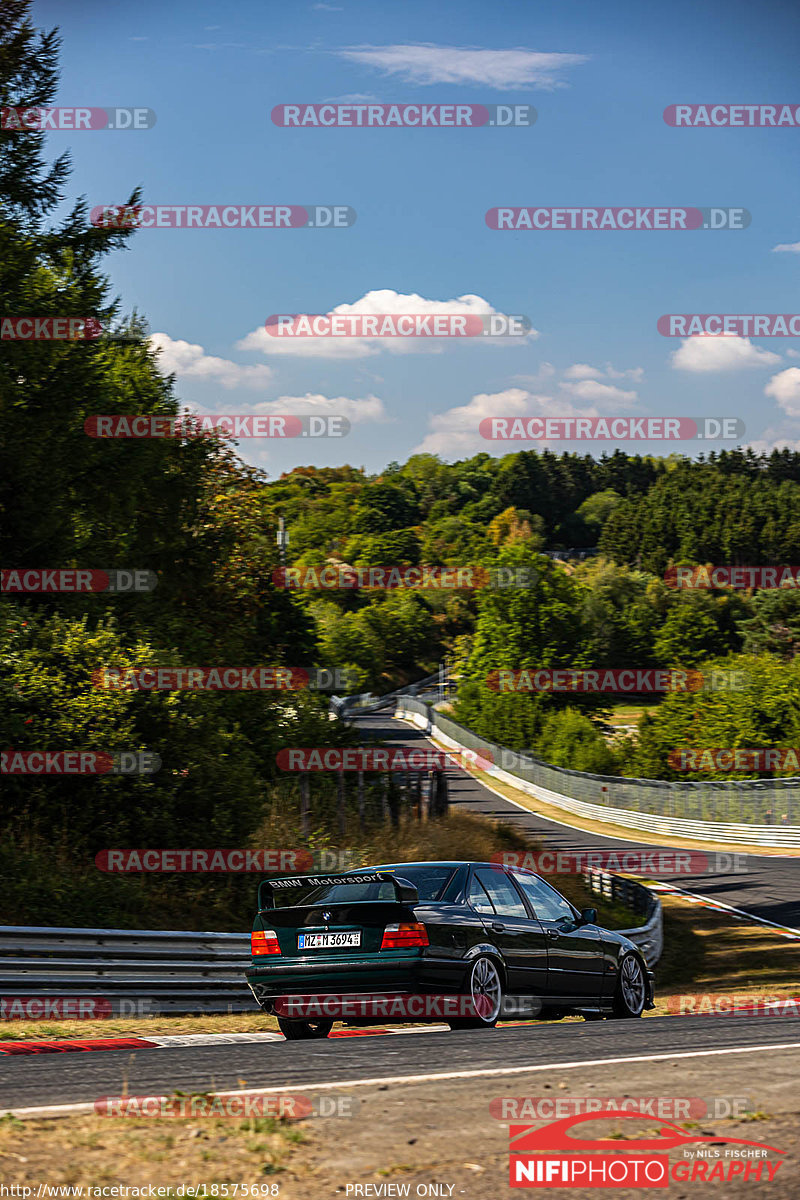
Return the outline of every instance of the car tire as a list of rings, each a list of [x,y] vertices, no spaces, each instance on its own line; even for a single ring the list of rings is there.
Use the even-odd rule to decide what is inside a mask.
[[[647,992],[647,984],[646,969],[637,954],[629,953],[622,958],[619,965],[618,978],[612,1005],[614,1017],[622,1019],[640,1018],[643,1013]]]
[[[487,955],[480,955],[472,962],[469,972],[466,989],[461,995],[472,998],[477,1015],[450,1019],[448,1023],[452,1030],[474,1029],[479,1028],[487,1029],[495,1026],[499,1018],[503,999],[503,979],[500,966],[495,959]]]
[[[287,1040],[299,1040],[327,1038],[333,1025],[333,1020],[301,1021],[278,1017],[277,1021],[281,1032]]]

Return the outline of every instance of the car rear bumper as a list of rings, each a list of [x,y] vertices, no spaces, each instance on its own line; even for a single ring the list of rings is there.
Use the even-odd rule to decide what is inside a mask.
[[[245,971],[245,978],[257,1002],[262,1006],[279,997],[311,994],[325,996],[377,992],[409,993],[458,993],[465,981],[468,964],[465,960],[392,954],[308,961],[295,959],[282,963],[273,962],[255,965]]]

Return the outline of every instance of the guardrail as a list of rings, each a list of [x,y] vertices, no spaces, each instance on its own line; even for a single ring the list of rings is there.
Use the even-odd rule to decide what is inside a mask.
[[[111,1016],[142,1016],[166,1014],[247,1012],[259,1010],[241,974],[250,962],[250,934],[207,932],[127,930],[16,926],[0,928],[0,995],[6,1000],[31,997],[48,1001],[66,997],[87,997],[111,1001]]]
[[[331,710],[338,716],[345,717],[352,711],[363,713],[378,711],[393,705],[395,700],[403,696],[418,696],[429,691],[435,691],[441,674],[437,672],[431,675],[404,687],[378,697],[369,692],[345,697],[332,696],[330,703]]]
[[[615,930],[633,942],[640,948],[649,967],[653,967],[659,960],[663,951],[663,913],[660,899],[644,885],[611,874],[601,869],[591,868],[584,873],[584,878],[592,891],[610,900],[622,903],[634,911],[641,912],[645,918],[645,924],[631,928]]]
[[[15,999],[60,1000],[79,997],[110,1002],[109,1016],[140,1017],[167,1015],[255,1012],[259,1010],[242,976],[250,961],[250,934],[231,933],[13,926],[0,928],[0,997],[6,1004]],[[586,873],[590,887],[645,913],[647,920],[643,926],[620,931],[641,947],[649,966],[658,961],[663,945],[660,901],[644,887],[596,869]]]
[[[800,813],[800,778],[745,781],[674,782],[626,777],[608,777],[562,768],[508,749],[481,737],[420,700],[407,696],[397,698],[395,716],[406,718],[450,748],[475,751],[487,761],[480,769],[533,797],[578,816],[627,828],[705,841],[780,847],[800,847],[800,826],[791,823],[794,815]]]

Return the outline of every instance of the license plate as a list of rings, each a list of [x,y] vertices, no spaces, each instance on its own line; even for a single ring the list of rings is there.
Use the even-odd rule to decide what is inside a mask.
[[[361,931],[360,931],[336,932],[327,932],[303,934],[298,935],[298,949],[308,949],[342,947],[361,946]]]

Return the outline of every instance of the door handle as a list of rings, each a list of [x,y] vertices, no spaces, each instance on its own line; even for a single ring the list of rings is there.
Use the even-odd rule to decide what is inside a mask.
[[[492,922],[491,925],[492,930],[496,932],[502,932],[505,928],[504,924],[497,922]]]
[[[560,932],[554,929],[547,929],[547,935],[550,939],[555,940],[559,939],[560,935]]]

